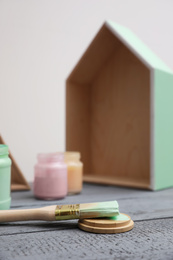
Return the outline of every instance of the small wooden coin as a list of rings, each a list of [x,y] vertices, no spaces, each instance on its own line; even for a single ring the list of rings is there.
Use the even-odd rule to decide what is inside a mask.
[[[105,233],[110,234],[117,233],[126,232],[130,230],[134,227],[134,223],[128,215],[120,213],[118,216],[110,218],[86,219],[80,219],[78,222],[78,224],[79,228],[85,231],[95,233]]]

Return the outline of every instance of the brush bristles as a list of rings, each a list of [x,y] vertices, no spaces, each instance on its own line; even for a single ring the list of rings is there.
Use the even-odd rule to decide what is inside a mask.
[[[110,217],[115,216],[119,214],[119,206],[117,201],[108,201],[106,202],[89,203],[87,204],[80,204],[80,218],[93,218]]]

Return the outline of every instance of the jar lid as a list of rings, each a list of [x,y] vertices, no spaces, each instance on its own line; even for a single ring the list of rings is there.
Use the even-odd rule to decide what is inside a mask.
[[[51,162],[64,161],[64,154],[62,153],[39,153],[37,157],[38,159],[38,161],[42,162],[47,163]]]
[[[8,146],[4,144],[0,144],[0,155],[8,155]]]
[[[81,152],[70,151],[68,151],[64,153],[65,159],[66,160],[71,159],[75,159],[79,160],[81,156],[80,153]]]

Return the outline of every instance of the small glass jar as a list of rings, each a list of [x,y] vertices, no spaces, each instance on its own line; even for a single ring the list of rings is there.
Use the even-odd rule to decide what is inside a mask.
[[[35,165],[34,186],[34,195],[38,198],[46,200],[60,199],[66,196],[67,194],[67,166],[64,161],[64,154],[62,153],[50,153],[48,154],[38,154],[37,158],[38,160],[37,164]]]
[[[68,193],[69,195],[79,193],[81,192],[83,183],[83,164],[80,160],[80,153],[78,152],[65,152],[65,163],[67,164],[68,180]]]
[[[10,208],[11,202],[10,192],[11,188],[11,160],[8,156],[8,146],[6,145],[0,144],[0,210],[5,210]]]

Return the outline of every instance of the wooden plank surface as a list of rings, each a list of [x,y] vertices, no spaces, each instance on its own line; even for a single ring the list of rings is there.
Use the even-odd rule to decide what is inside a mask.
[[[29,260],[38,259],[113,259],[168,259],[172,260],[173,254],[173,233],[171,227],[173,224],[173,217],[172,219],[162,220],[164,219],[139,222],[136,222],[133,230],[127,233],[115,234],[101,234],[103,235],[84,232],[71,225],[64,227],[60,230],[54,229],[42,232],[34,232],[4,236],[0,236],[0,259],[25,259]]]
[[[119,203],[120,211],[129,215],[135,222],[135,226],[132,231],[125,233],[112,235],[94,234],[85,232],[78,229],[76,220],[56,222],[46,222],[42,221],[11,223],[0,224],[0,259],[60,259],[116,259],[138,259],[142,257],[145,259],[173,259],[173,233],[172,229],[173,223],[173,189],[169,189],[156,192],[141,190],[124,188],[109,186],[85,184],[81,194],[74,196],[69,196],[62,200],[56,201],[48,201],[36,200],[33,196],[31,191],[15,192],[12,193],[12,209],[20,208],[39,207],[47,205],[59,204],[78,203],[112,200],[116,199]]]

